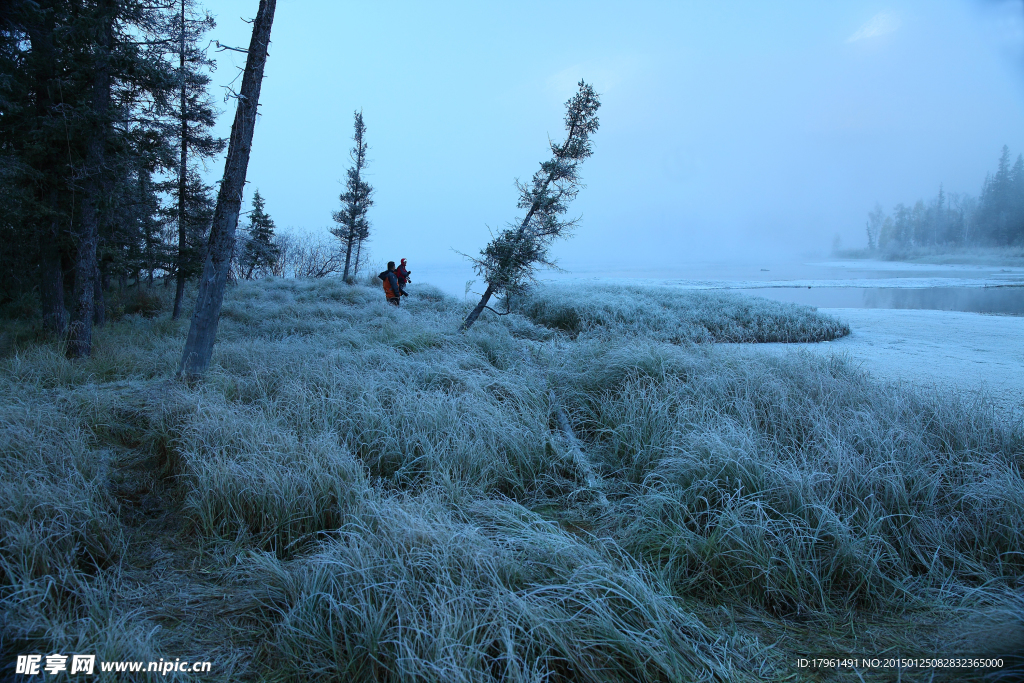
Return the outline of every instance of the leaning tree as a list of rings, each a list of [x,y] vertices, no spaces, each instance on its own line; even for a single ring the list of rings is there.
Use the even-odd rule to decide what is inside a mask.
[[[204,374],[211,360],[224,294],[234,252],[236,230],[258,108],[258,104],[277,0],[260,0],[258,12],[253,22],[253,29],[235,115],[230,134],[224,174],[220,187],[213,219],[208,251],[178,375],[185,379],[197,378]]]
[[[568,134],[562,144],[551,142],[552,159],[542,163],[529,184],[516,183],[520,193],[518,207],[527,210],[525,217],[511,224],[493,239],[481,253],[481,258],[473,258],[475,272],[485,280],[487,287],[479,302],[462,324],[462,331],[468,330],[484,310],[493,295],[510,295],[521,291],[534,280],[537,267],[554,267],[548,253],[549,246],[556,238],[568,235],[579,219],[565,220],[561,218],[582,186],[578,172],[580,163],[592,154],[589,136],[598,129],[599,121],[596,115],[600,102],[592,87],[581,80],[577,92],[566,104],[565,124]]]

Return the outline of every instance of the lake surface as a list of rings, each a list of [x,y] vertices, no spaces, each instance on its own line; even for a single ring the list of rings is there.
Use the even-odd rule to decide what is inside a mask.
[[[595,284],[632,284],[690,289],[727,290],[776,300],[827,308],[906,309],[937,310],[1016,315],[1024,316],[1024,267],[960,265],[932,265],[866,260],[765,263],[676,263],[650,270],[576,269],[572,272],[543,274],[540,279],[544,283],[586,287]],[[469,267],[449,266],[441,268],[423,267],[420,281],[431,283],[460,298],[477,298],[484,287]],[[475,278],[475,282],[466,294],[466,282]]]
[[[1024,315],[1024,286],[995,286],[991,287],[929,287],[925,288],[865,287],[752,288],[735,290],[743,293],[770,299],[825,308],[864,308],[940,310],[997,314]]]

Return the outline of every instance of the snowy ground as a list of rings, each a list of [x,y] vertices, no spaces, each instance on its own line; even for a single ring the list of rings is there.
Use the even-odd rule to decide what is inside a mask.
[[[853,331],[847,337],[831,342],[812,344],[757,344],[756,348],[775,353],[790,353],[798,349],[806,349],[814,353],[845,355],[879,378],[956,391],[973,395],[984,392],[1008,415],[1024,420],[1024,317],[930,310],[824,308],[819,310],[836,316],[848,323]]]

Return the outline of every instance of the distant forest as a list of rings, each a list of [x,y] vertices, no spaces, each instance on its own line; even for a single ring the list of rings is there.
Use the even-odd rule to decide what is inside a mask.
[[[986,176],[979,196],[945,192],[941,185],[937,195],[930,201],[918,200],[912,207],[899,202],[887,215],[879,204],[869,213],[866,228],[869,251],[891,252],[916,247],[1015,246],[1024,245],[1024,156],[1019,155],[1011,166],[1009,147],[1003,146],[995,173]]]

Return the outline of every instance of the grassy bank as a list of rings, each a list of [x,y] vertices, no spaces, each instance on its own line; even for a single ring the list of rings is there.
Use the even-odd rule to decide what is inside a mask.
[[[464,335],[456,331],[469,306],[422,286],[396,310],[374,289],[328,281],[275,281],[238,285],[226,301],[213,367],[205,382],[192,388],[171,381],[188,323],[132,314],[98,331],[93,359],[74,363],[26,333],[11,342],[2,363],[0,563],[3,667],[25,652],[93,653],[106,660],[210,659],[214,672],[196,680],[588,681],[804,680],[796,659],[810,655],[996,653],[1020,648],[1024,533],[1024,429],[999,422],[991,407],[881,384],[839,360],[752,355],[706,341],[799,339],[842,334],[843,325],[804,307],[698,293],[673,301],[659,292],[601,289],[568,299],[554,289],[522,301],[522,314],[486,316]],[[819,680],[892,680],[891,672],[865,670],[817,673]],[[930,680],[925,670],[904,673],[901,680]]]
[[[829,341],[849,334],[849,327],[840,321],[818,313],[812,308],[724,292],[698,291],[655,286],[589,285],[562,285],[536,289],[516,303],[516,308],[535,323],[574,335],[645,338],[673,343],[742,342],[810,342]]]

